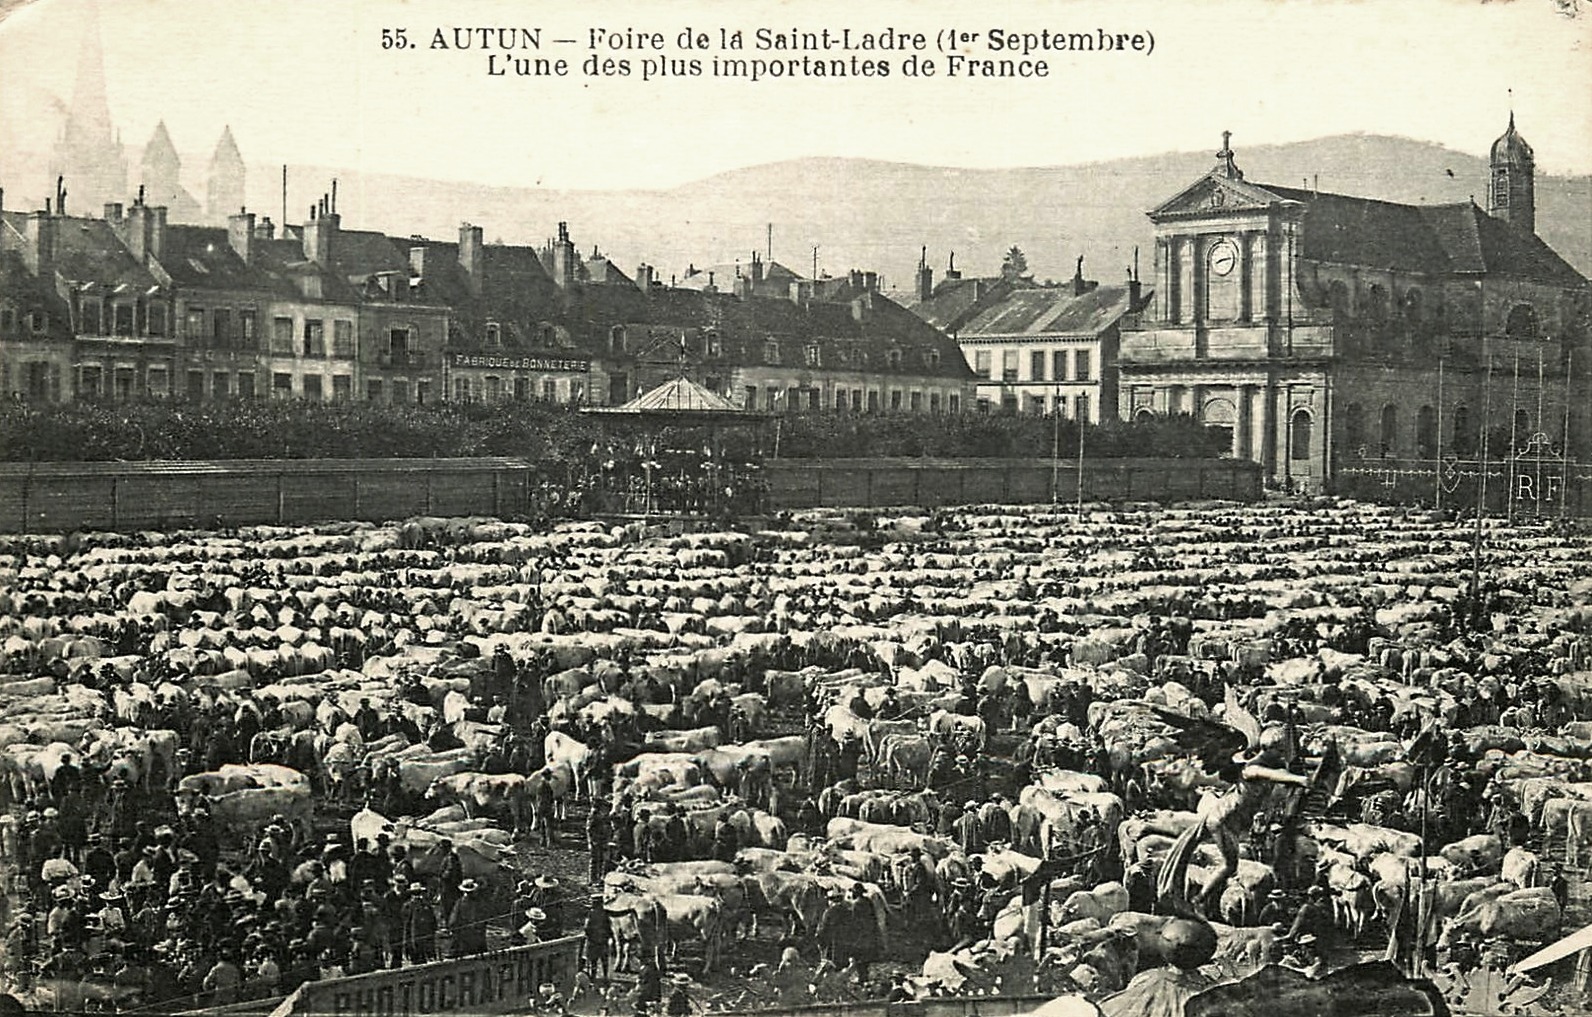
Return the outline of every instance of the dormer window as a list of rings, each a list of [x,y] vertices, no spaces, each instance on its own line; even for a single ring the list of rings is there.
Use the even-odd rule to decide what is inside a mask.
[[[939,368],[940,362],[940,352],[932,349],[924,352],[923,359],[925,366],[931,369]]]
[[[712,358],[719,358],[722,354],[720,336],[716,329],[708,329],[703,334],[704,343],[706,355]]]
[[[554,327],[550,324],[543,323],[539,329],[539,339],[542,345],[547,346],[553,346],[556,342],[556,333]]]
[[[485,342],[488,347],[494,348],[498,348],[502,346],[502,336],[501,325],[496,322],[488,322],[485,327]]]
[[[780,352],[778,340],[770,339],[765,342],[764,353],[765,364],[776,365],[780,363]]]
[[[805,361],[807,366],[812,367],[817,367],[821,366],[821,352],[819,344],[815,343],[809,343],[805,349]]]
[[[34,333],[42,333],[45,329],[45,318],[44,314],[38,311],[31,311],[28,315],[28,322],[29,330]]]
[[[900,368],[902,361],[902,352],[898,349],[893,348],[886,353],[886,360],[887,366],[891,369],[896,369]]]
[[[610,329],[609,338],[609,353],[623,356],[627,351],[626,328],[622,325],[615,325]]]

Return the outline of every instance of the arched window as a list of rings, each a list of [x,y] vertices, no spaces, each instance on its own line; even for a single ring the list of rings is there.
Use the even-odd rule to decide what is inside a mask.
[[[502,346],[502,337],[500,324],[496,322],[488,322],[485,327],[485,341],[487,346],[495,348]]]
[[[1298,409],[1293,414],[1290,420],[1289,441],[1289,454],[1292,461],[1309,461],[1312,457],[1312,418],[1308,410]]]
[[[627,341],[626,330],[623,325],[615,325],[610,329],[609,338],[609,353],[622,355],[627,353]]]
[[[1417,431],[1416,440],[1418,457],[1423,459],[1434,458],[1437,453],[1438,432],[1435,408],[1429,405],[1423,405],[1419,410],[1417,416]]]
[[[1364,410],[1360,403],[1355,402],[1347,405],[1342,412],[1343,428],[1343,443],[1348,455],[1363,456],[1366,452],[1365,445],[1366,439]]]
[[[1398,426],[1396,405],[1386,404],[1381,411],[1379,436],[1380,452],[1381,457],[1386,458],[1392,456],[1397,448],[1397,432]]]
[[[1227,455],[1235,454],[1233,450],[1237,415],[1235,404],[1229,399],[1218,397],[1207,401],[1201,409],[1201,423],[1209,429],[1217,431],[1225,438],[1228,448]]]
[[[1473,428],[1468,407],[1460,406],[1454,410],[1452,426],[1452,448],[1456,455],[1467,455],[1475,452],[1477,445],[1477,436]]]
[[[1134,420],[1137,424],[1151,421],[1155,418],[1155,412],[1148,407],[1141,407],[1135,411]]]
[[[1508,337],[1525,339],[1536,338],[1539,334],[1539,321],[1534,306],[1523,303],[1514,306],[1508,313],[1505,325],[1505,333]]]

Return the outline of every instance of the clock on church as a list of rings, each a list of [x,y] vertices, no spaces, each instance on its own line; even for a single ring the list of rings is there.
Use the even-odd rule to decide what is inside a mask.
[[[1223,240],[1219,242],[1212,248],[1209,263],[1212,273],[1218,276],[1226,276],[1231,273],[1237,263],[1238,253],[1235,246],[1231,242]]]

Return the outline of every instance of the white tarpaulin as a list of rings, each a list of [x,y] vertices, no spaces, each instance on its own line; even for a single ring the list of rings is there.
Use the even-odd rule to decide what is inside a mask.
[[[1592,925],[1588,925],[1512,965],[1509,969],[1510,974],[1524,973],[1568,957],[1592,946]]]

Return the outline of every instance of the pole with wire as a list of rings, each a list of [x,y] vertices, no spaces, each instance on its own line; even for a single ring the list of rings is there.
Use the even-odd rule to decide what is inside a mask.
[[[1084,498],[1084,460],[1085,420],[1087,412],[1087,396],[1080,396],[1079,412],[1074,415],[1078,433],[1077,460],[1077,516],[1081,520],[1083,516]]]

